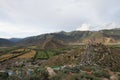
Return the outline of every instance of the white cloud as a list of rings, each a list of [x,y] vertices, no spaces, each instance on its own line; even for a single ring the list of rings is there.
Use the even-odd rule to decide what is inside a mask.
[[[5,22],[0,22],[0,38],[9,38],[14,37],[21,38],[30,36],[34,36],[39,35],[45,33],[50,33],[54,31],[60,31],[55,29],[54,27],[54,29],[50,28],[52,29],[47,29],[43,27],[34,26],[36,27],[31,26],[33,27],[29,26],[21,25],[13,24]]]
[[[81,25],[81,26],[76,29],[78,31],[86,31],[90,30],[91,31],[95,31],[105,29],[109,29],[120,28],[120,25],[119,25],[114,22],[110,23],[108,23],[100,25],[92,25],[92,26],[89,24],[85,24],[85,23]]]
[[[31,28],[26,28],[25,26],[12,24],[10,23],[0,22],[0,32],[7,32],[5,33],[9,32],[7,33],[13,33],[26,32],[36,32],[36,30],[35,29],[30,27]]]
[[[9,23],[4,22],[0,22],[0,38],[4,38],[17,37],[19,38],[24,37],[37,35],[42,33],[43,32],[33,27],[29,27],[21,25],[17,25]],[[39,31],[40,31],[40,32],[39,33]]]
[[[80,31],[86,31],[90,30],[91,27],[90,24],[83,24],[75,30]]]
[[[111,29],[119,27],[118,26],[115,22],[111,22],[113,23],[110,23],[106,25],[103,26],[103,29]]]
[[[100,25],[94,26],[96,25],[92,26],[91,25],[91,30],[98,30],[96,31],[104,29],[109,29],[120,28],[120,25],[114,22],[110,23],[108,23]]]
[[[111,23],[102,25],[99,29],[109,29],[120,28],[120,25],[119,25],[114,22]]]
[[[33,35],[50,32],[54,32],[62,30],[69,31],[75,30],[77,27],[75,27],[81,25],[84,23],[90,23],[91,25],[92,26],[97,25],[101,25],[112,22],[117,22],[115,23],[120,24],[120,18],[119,20],[120,14],[120,4],[119,6],[120,0],[79,0],[1,0],[0,3],[0,21],[2,26],[0,26],[0,32],[4,32],[9,34],[9,33],[14,34],[14,37],[18,36],[15,34],[19,34],[22,33],[26,34],[26,32],[30,33]],[[82,25],[87,27],[78,28],[79,29],[83,30],[87,30],[92,27],[88,27],[90,25]],[[97,26],[93,29],[102,29],[101,27]],[[13,34],[12,36],[10,35],[10,37],[13,37]],[[23,37],[23,35],[20,36]],[[3,26],[4,23],[4,28]]]

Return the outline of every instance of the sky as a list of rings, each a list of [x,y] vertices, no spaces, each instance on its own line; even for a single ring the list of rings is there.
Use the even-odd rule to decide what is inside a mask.
[[[41,34],[54,32],[65,31],[72,31],[77,30],[81,31],[92,30],[109,29],[116,28],[120,28],[120,0],[0,0],[0,38],[10,38],[14,37],[18,38],[22,38],[30,36],[40,35]]]

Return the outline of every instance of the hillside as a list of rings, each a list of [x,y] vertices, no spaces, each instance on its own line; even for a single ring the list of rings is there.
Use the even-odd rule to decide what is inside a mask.
[[[120,53],[119,55],[120,50],[110,48],[100,43],[91,43],[93,44],[89,44],[87,45],[85,50],[82,54],[81,58],[81,62],[79,62],[83,65],[100,65],[100,66],[109,68],[113,70],[120,71],[119,60],[120,62]]]
[[[10,41],[9,40],[0,38],[0,47],[3,47],[10,46],[14,45],[14,42]]]
[[[9,41],[11,41],[15,43],[20,41],[21,40],[23,39],[21,38],[10,38]]]
[[[43,62],[42,66],[53,66],[68,65],[80,65],[91,66],[89,65],[93,66],[98,65],[102,67],[108,68],[114,71],[120,71],[120,65],[119,67],[120,59],[120,53],[119,55],[120,50],[118,49],[113,49],[106,46],[100,43],[94,43],[86,45],[86,47],[84,49],[80,48],[76,49],[73,51],[69,52],[65,54],[61,54],[53,57],[49,59],[44,63]]]
[[[44,43],[46,42],[44,41],[49,41],[49,39],[54,39],[58,41],[58,40],[64,44],[72,44],[77,43],[75,44],[82,43],[87,43],[91,40],[94,40],[95,42],[110,43],[119,43],[120,41],[120,30],[119,28],[117,29],[106,30],[94,31],[78,31],[66,32],[62,31],[57,33],[52,33],[39,35],[37,36],[33,36],[21,39],[15,39],[17,38],[9,39],[10,40],[4,39],[0,40],[0,46],[4,46],[2,45],[6,46],[11,44],[11,42],[14,43],[16,43],[16,45],[28,46],[33,45],[39,46],[43,44]]]
[[[43,62],[42,66],[61,66],[62,64],[62,66],[71,64],[72,65],[73,64],[74,65],[78,64],[77,65],[80,63],[81,57],[82,56],[81,53],[83,50],[84,49],[76,49],[67,53],[61,54],[53,57],[49,59],[44,63]]]
[[[120,29],[110,29],[112,30],[108,30],[92,31],[80,31],[64,32],[64,31],[56,33],[45,34],[37,36],[36,36],[25,38],[19,42],[19,44],[23,44],[24,46],[24,44],[29,45],[40,45],[45,41],[50,38],[61,41],[62,42],[65,44],[82,43],[86,43],[90,40],[94,40],[95,42],[110,43],[116,43],[120,42]]]
[[[61,41],[53,39],[48,39],[43,43],[42,48],[43,49],[53,49],[62,48],[64,46]]]

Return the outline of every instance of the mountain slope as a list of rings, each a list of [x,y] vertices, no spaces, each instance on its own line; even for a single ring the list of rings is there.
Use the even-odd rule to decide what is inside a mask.
[[[14,43],[6,39],[0,38],[0,45],[1,47],[12,46]]]
[[[120,40],[120,28],[116,28],[118,29],[105,30],[101,30],[100,32],[104,34],[106,37],[110,37],[115,39],[116,40]]]
[[[65,44],[71,44],[78,43],[76,44],[81,43],[87,43],[91,40],[94,40],[94,42],[110,43],[116,43],[120,42],[120,29],[118,28],[116,29],[107,30],[93,31],[78,31],[66,32],[62,31],[57,33],[44,34],[36,36],[33,36],[22,39],[18,39],[14,38],[6,41],[10,43],[13,42],[11,43],[16,43],[18,45],[27,46],[34,45],[39,46],[41,45],[46,41],[51,38],[51,39],[58,40],[61,42],[63,42]],[[0,42],[0,46],[4,44],[6,45],[10,45],[9,44],[4,42],[4,40],[3,40],[1,41]]]
[[[69,43],[83,41],[80,39],[84,39],[86,36],[90,36],[88,34],[90,33],[88,32],[75,31],[73,32],[67,32],[69,33],[65,32],[53,33],[41,35],[32,37],[26,38],[19,42],[20,44],[33,45],[40,45],[46,41],[47,39],[52,38],[56,40],[60,40],[61,41],[65,44],[68,44]]]
[[[114,71],[120,71],[120,65],[119,67],[120,59],[120,50],[118,49],[114,49],[106,46],[101,43],[89,43],[84,49],[80,48],[74,50],[67,53],[58,55],[53,57],[49,59],[44,63],[43,62],[42,66],[53,66],[70,65],[70,64],[77,65],[83,65],[87,66],[85,65],[90,66],[90,65],[93,66],[98,65],[105,68],[108,68]]]
[[[53,49],[60,48],[64,46],[61,41],[53,39],[49,39],[45,41],[42,46],[43,49]]]
[[[119,55],[120,50],[118,49],[113,49],[109,48],[106,46],[100,43],[92,43],[87,45],[85,50],[82,54],[81,58],[81,62],[79,62],[83,65],[99,65],[103,67],[107,67],[113,70],[120,71],[120,65],[119,67],[120,59],[120,53]]]
[[[23,39],[21,38],[13,38],[9,39],[9,41],[14,42],[15,42],[15,43],[20,41],[21,40]]]
[[[24,44],[29,45],[40,45],[47,40],[47,39],[52,38],[56,40],[58,40],[64,43],[64,44],[75,43],[85,43],[89,41],[90,40],[94,40],[95,42],[110,43],[115,43],[120,42],[120,29],[110,29],[112,30],[108,30],[92,31],[80,31],[64,32],[64,31],[56,33],[45,34],[37,36],[29,37],[24,39],[19,42],[19,44],[23,44],[24,46]]]

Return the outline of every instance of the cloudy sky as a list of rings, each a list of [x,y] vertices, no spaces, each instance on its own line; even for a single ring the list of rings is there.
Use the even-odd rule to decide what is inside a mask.
[[[109,29],[118,27],[119,29],[120,19],[120,0],[0,0],[0,37],[2,38],[21,37],[32,36],[41,34],[45,33],[56,32],[64,30],[64,31],[83,30],[97,30],[106,28]]]

